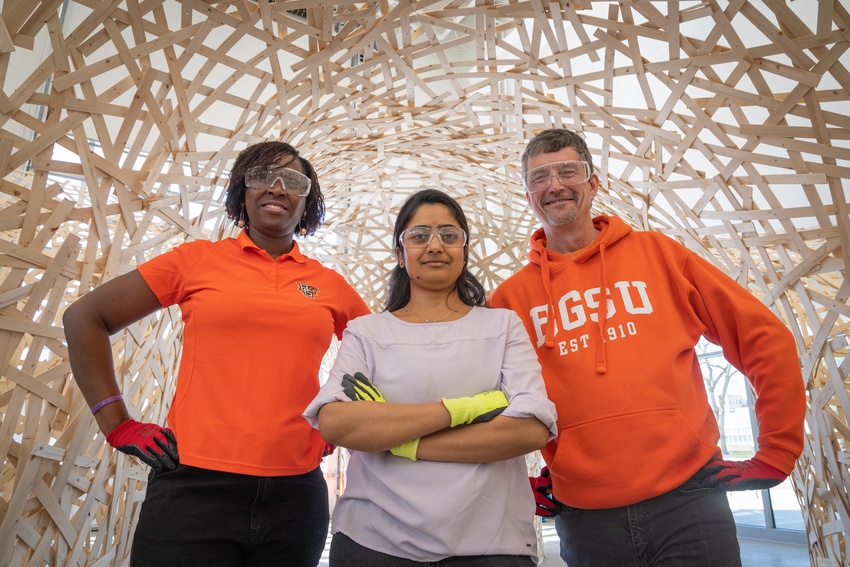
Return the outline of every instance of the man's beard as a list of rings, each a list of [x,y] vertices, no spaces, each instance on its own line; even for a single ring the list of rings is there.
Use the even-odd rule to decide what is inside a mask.
[[[573,206],[566,209],[553,212],[548,209],[541,203],[536,204],[535,208],[538,215],[546,223],[554,226],[558,226],[570,224],[578,218],[580,212],[577,199],[572,199]]]

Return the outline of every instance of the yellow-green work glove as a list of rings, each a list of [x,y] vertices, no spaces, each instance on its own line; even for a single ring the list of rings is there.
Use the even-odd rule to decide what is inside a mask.
[[[353,401],[367,401],[386,402],[378,388],[374,386],[368,378],[362,372],[357,372],[353,376],[346,374],[343,376],[342,383],[344,393]]]
[[[390,449],[390,451],[393,455],[406,458],[416,462],[417,458],[416,455],[420,439],[421,438],[416,438],[416,439],[409,441]]]
[[[451,415],[451,427],[467,424],[485,422],[490,420],[504,411],[509,404],[506,395],[500,390],[491,390],[469,397],[450,399],[443,398],[442,402]]]
[[[343,376],[342,383],[344,393],[353,401],[367,401],[386,402],[379,389],[373,385],[369,379],[361,372],[357,372],[353,376],[346,374]],[[390,449],[390,452],[394,455],[416,461],[416,453],[420,439],[417,438]]]

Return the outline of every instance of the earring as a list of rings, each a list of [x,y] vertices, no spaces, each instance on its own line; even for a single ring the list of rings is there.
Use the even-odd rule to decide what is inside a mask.
[[[307,232],[306,228],[302,227],[301,227],[299,231],[300,236],[305,236]]]
[[[245,206],[243,202],[242,206],[237,224],[238,228],[242,228],[246,225],[245,216]]]

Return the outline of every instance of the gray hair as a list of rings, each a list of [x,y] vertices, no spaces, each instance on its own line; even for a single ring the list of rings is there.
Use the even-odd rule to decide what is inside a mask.
[[[579,155],[581,160],[589,164],[590,168],[590,174],[594,172],[592,157],[585,141],[577,132],[571,130],[558,128],[544,130],[538,133],[528,144],[521,157],[521,174],[524,183],[527,173],[529,159],[542,153],[554,153],[568,147],[574,149]]]

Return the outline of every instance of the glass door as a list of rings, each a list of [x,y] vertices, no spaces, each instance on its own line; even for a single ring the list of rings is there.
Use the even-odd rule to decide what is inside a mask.
[[[758,428],[754,412],[754,399],[748,380],[723,358],[720,348],[704,339],[697,347],[700,364],[709,399],[721,431],[720,445],[726,459],[743,460],[751,458],[755,453]],[[744,531],[748,537],[762,537],[766,539],[805,542],[802,512],[790,479],[781,484],[769,490],[731,491],[726,493],[740,532]]]

